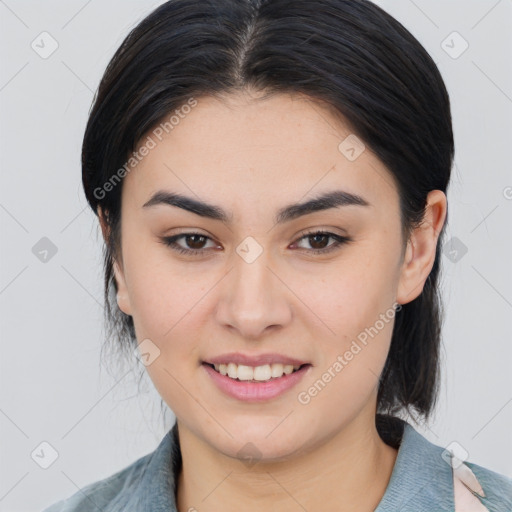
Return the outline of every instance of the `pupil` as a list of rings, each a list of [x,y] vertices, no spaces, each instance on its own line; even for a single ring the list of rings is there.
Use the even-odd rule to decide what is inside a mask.
[[[324,239],[324,241],[329,238],[328,235],[322,234],[318,234],[314,235],[311,235],[310,238],[310,243],[313,248],[318,249],[325,248],[326,244],[319,243],[321,247],[315,247],[316,241],[312,243],[311,244],[311,239],[318,239],[316,238]]]
[[[188,243],[189,247],[196,249],[200,249],[201,247],[201,242],[204,243],[204,239],[205,237],[201,235],[190,235],[186,238],[188,238],[188,240],[193,239],[198,239],[200,240],[199,244],[196,240],[196,242],[192,242],[192,244]]]

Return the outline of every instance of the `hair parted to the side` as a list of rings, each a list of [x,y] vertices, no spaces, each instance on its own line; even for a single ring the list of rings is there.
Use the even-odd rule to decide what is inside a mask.
[[[414,36],[390,15],[368,0],[264,0],[260,2],[248,0],[170,0],[157,8],[130,32],[108,65],[97,92],[85,132],[82,151],[82,176],[86,198],[96,215],[101,208],[108,225],[108,242],[104,248],[105,315],[108,341],[120,349],[123,355],[131,356],[136,340],[132,318],[119,310],[116,300],[117,287],[113,275],[113,260],[121,260],[121,199],[122,181],[116,186],[104,186],[124,174],[119,172],[148,131],[188,102],[206,95],[220,95],[250,89],[270,94],[297,93],[331,106],[386,166],[399,192],[404,246],[411,232],[423,219],[428,191],[437,189],[446,193],[452,166],[454,147],[449,97],[443,80],[434,62]],[[439,386],[440,346],[442,315],[438,284],[441,248],[446,222],[438,238],[435,262],[421,294],[396,313],[390,351],[379,383],[377,413],[395,415],[403,412],[428,419],[435,405]]]

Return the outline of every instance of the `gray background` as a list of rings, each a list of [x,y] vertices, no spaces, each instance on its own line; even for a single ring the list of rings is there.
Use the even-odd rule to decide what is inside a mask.
[[[1,370],[0,375],[0,511],[37,511],[124,467],[154,449],[172,422],[172,414],[161,416],[159,397],[147,377],[139,386],[131,372],[108,372],[100,353],[103,336],[102,311],[101,238],[96,219],[87,206],[81,187],[80,150],[84,127],[95,89],[109,60],[129,30],[161,2],[125,0],[55,1],[0,0],[0,227],[2,235],[0,249]],[[512,125],[512,0],[451,1],[441,0],[384,0],[377,2],[404,24],[429,51],[443,74],[452,102],[457,158],[448,197],[450,209],[446,240],[454,238],[443,257],[443,291],[446,307],[443,348],[445,370],[438,412],[429,429],[417,429],[433,442],[444,447],[455,441],[468,452],[468,460],[512,477],[512,389],[510,321],[512,317],[512,175],[510,165]],[[58,49],[45,59],[30,46],[46,30],[58,44]],[[48,442],[59,456],[46,470],[40,466],[51,463],[52,449],[40,443]],[[55,247],[57,253],[37,253],[49,245],[47,237]],[[470,45],[459,57],[465,41]]]

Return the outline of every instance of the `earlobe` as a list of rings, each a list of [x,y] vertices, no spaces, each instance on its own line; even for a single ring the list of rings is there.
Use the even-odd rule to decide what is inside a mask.
[[[437,242],[446,218],[447,208],[446,194],[439,190],[433,190],[428,194],[425,214],[422,224],[413,231],[408,242],[400,276],[396,301],[402,305],[410,302],[419,296],[435,262]]]
[[[116,260],[113,265],[114,272],[114,276],[116,281],[117,287],[117,301],[118,305],[122,312],[128,315],[131,315],[131,308],[125,279],[124,272],[120,268]]]
[[[107,222],[105,218],[105,215],[100,206],[98,206],[97,209],[97,213],[104,241],[107,242],[108,240],[108,226]]]
[[[128,315],[131,315],[131,309],[123,270],[119,266],[117,261],[114,261],[113,266],[114,276],[117,287],[117,303],[122,312]],[[104,213],[98,205],[98,216],[102,232],[103,238],[107,245],[109,242],[109,226]]]

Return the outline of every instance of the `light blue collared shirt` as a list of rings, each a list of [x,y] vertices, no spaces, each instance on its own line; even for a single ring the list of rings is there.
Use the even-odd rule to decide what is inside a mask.
[[[140,458],[127,467],[105,479],[90,484],[71,496],[52,505],[42,512],[176,512],[175,485],[181,466],[181,455],[176,423],[168,432],[154,451]],[[404,429],[392,474],[384,495],[374,512],[454,512],[454,492],[452,467],[446,460],[446,453],[442,447],[432,444],[408,423],[397,419]],[[465,462],[479,481],[486,496],[478,498],[490,512],[512,512],[512,479],[472,463]]]

